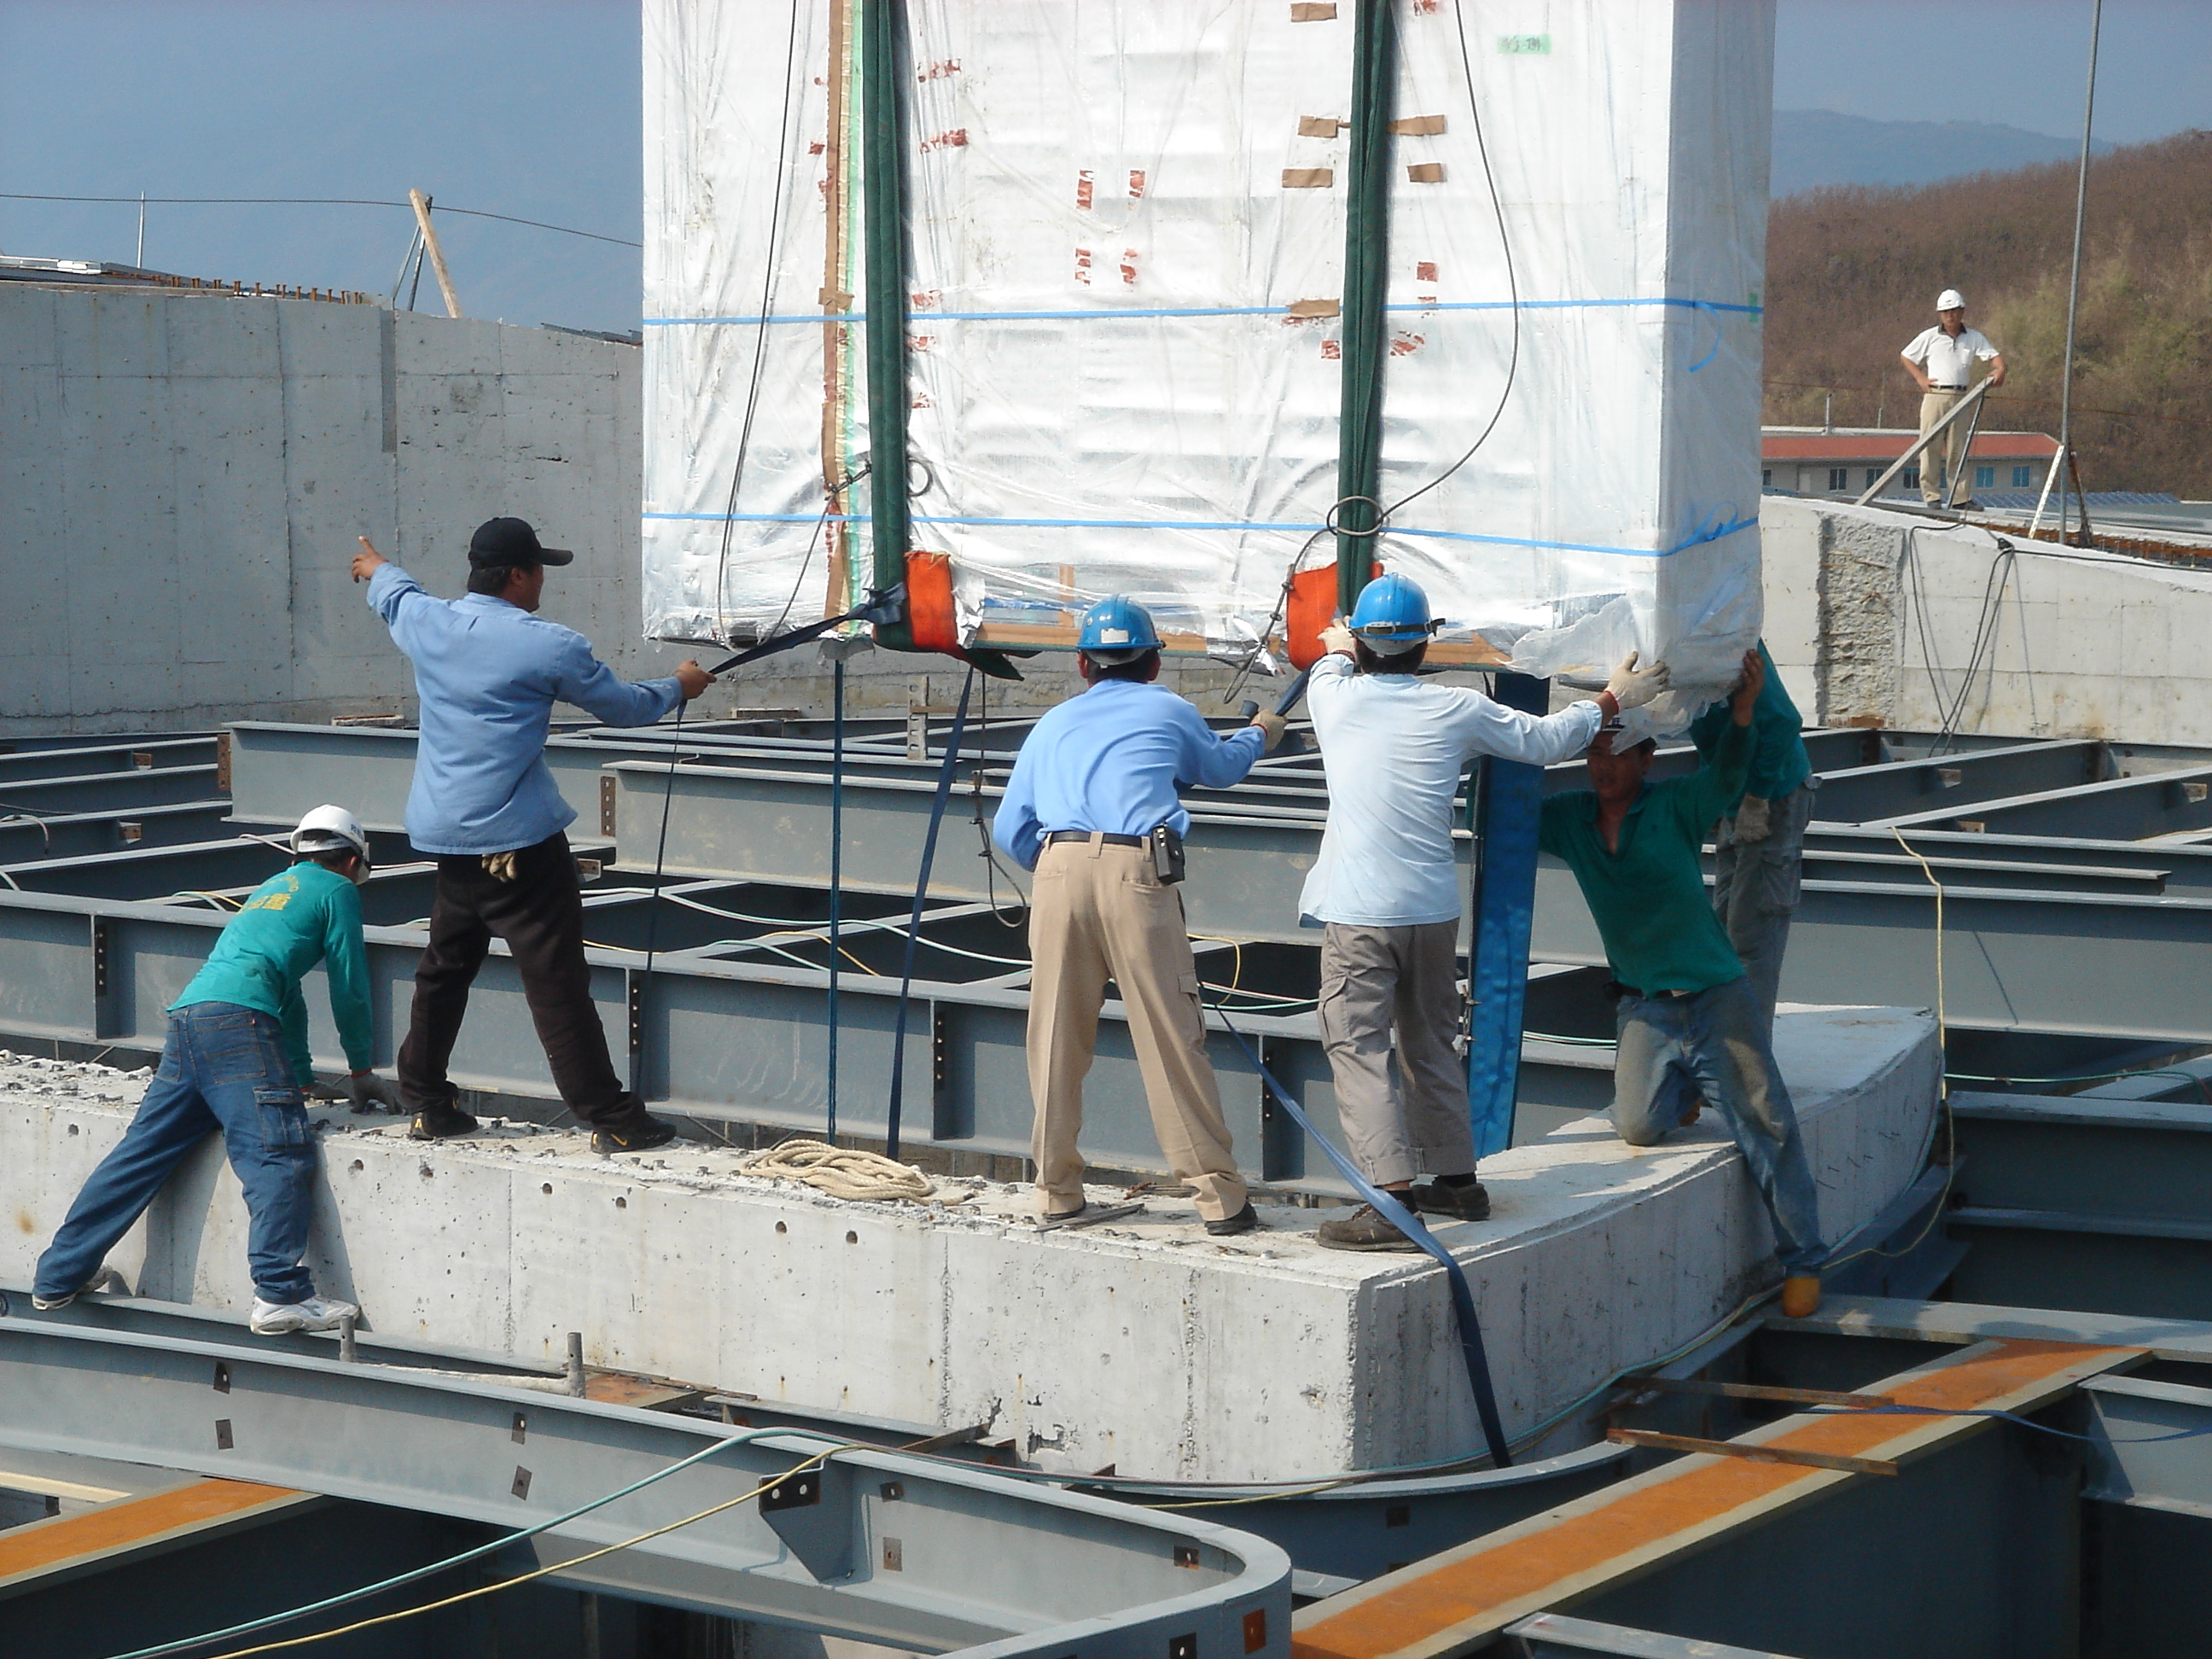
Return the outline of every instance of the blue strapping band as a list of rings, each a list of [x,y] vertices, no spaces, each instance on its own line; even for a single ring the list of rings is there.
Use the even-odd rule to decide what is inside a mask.
[[[1512,1461],[1502,1425],[1474,1301],[1462,1267],[1410,1209],[1366,1178],[1345,1152],[1318,1130],[1263,1063],[1244,1036],[1217,1006],[1212,1011],[1252,1064],[1270,1096],[1322,1150],[1362,1198],[1445,1269],[1463,1358],[1484,1437],[1494,1468],[1510,1468]]]
[[[957,312],[913,310],[902,319],[908,326],[935,321],[1091,321],[1250,316],[1288,317],[1285,306],[1271,306],[1048,309]],[[1645,298],[1389,303],[1383,307],[1387,313],[1422,314],[1456,312],[1622,309],[1651,307],[1693,308],[1713,313],[1725,312],[1761,316],[1764,307],[1670,296]],[[866,325],[866,313],[817,313],[756,315],[645,318],[644,327],[799,325],[830,324]]]
[[[915,514],[909,522],[919,525],[979,527],[1003,526],[1080,530],[1088,529],[1158,530],[1193,532],[1315,534],[1328,527],[1320,523],[1181,520],[1043,518]],[[1720,523],[1710,518],[1682,541],[1663,549],[1642,549],[1508,537],[1431,528],[1389,526],[1390,535],[1480,544],[1588,553],[1621,557],[1662,558],[1757,526],[1757,518],[1737,515]],[[642,513],[643,520],[798,524],[866,522],[863,516],[836,514],[697,512],[655,512]]]
[[[947,805],[961,749],[976,670],[971,664],[966,675],[937,784],[923,847],[904,950],[900,992],[896,1009],[887,1117],[887,1156],[895,1160],[899,1158],[906,1032],[919,933],[939,830]]]
[[[1717,354],[1723,342],[1717,307],[1701,300],[1691,302],[1696,309],[1711,316],[1715,326],[1713,343],[1703,357],[1687,366],[1687,373],[1696,373],[1710,363]]]

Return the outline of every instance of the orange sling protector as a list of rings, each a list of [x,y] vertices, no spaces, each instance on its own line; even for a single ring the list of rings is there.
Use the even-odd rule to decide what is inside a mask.
[[[1312,665],[1326,654],[1320,642],[1320,633],[1334,621],[1338,611],[1339,569],[1334,559],[1292,575],[1289,580],[1285,618],[1286,645],[1292,665],[1301,671]],[[1383,574],[1380,563],[1370,563],[1370,580]]]

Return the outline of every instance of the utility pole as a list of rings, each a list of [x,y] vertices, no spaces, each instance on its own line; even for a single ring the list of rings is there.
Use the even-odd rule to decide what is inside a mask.
[[[428,198],[418,189],[410,189],[410,198],[428,257],[439,285],[450,318],[459,319],[463,315],[441,248],[431,222]]]
[[[2089,166],[2094,92],[2102,0],[2094,0],[2084,118],[2079,167],[2062,385],[2060,451],[2069,468],[2075,466],[2070,426],[2071,390],[2075,362],[2079,286],[2086,204],[2087,178]],[[2066,541],[2069,521],[2068,501],[2062,477],[2061,543]],[[2086,501],[2075,501],[2086,528]],[[2077,481],[2075,496],[2081,495]]]

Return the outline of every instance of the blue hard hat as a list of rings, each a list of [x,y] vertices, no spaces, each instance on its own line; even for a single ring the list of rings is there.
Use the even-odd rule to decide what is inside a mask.
[[[1115,664],[1129,660],[1144,652],[1160,649],[1161,643],[1152,617],[1145,607],[1122,595],[1111,595],[1093,605],[1083,616],[1078,648],[1100,660]]]
[[[1418,584],[1401,574],[1387,574],[1368,583],[1360,592],[1348,625],[1351,632],[1380,654],[1401,654],[1425,642],[1441,621],[1431,617],[1428,599]]]

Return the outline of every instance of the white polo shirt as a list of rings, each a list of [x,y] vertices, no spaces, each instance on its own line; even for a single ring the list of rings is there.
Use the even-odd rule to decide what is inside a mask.
[[[1925,330],[1904,349],[1903,356],[1923,367],[1937,389],[1962,389],[1972,381],[1975,360],[1987,362],[2000,355],[1985,336],[1972,327],[1964,327],[1957,337],[1950,336],[1940,325]]]
[[[1306,700],[1319,744],[1330,801],[1322,846],[1302,891],[1301,914],[1323,922],[1374,927],[1400,927],[1455,921],[1461,908],[1452,837],[1453,799],[1468,760],[1483,754],[1541,766],[1564,760],[1587,748],[1601,723],[1597,703],[1585,700],[1544,718],[1510,709],[1471,689],[1448,687],[1412,675],[1359,675],[1350,659],[1333,653],[1314,666]]]

